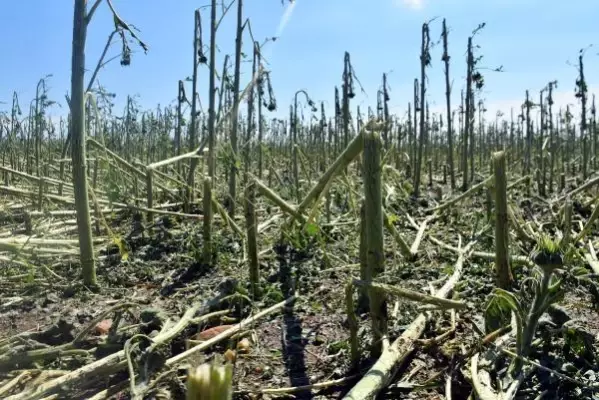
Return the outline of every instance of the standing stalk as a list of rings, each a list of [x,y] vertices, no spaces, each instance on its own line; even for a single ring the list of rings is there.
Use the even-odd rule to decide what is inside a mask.
[[[507,290],[511,285],[513,279],[509,263],[509,233],[508,220],[507,197],[506,161],[504,152],[498,152],[493,155],[494,178],[495,186],[495,262],[497,281],[497,286]]]
[[[347,147],[349,140],[349,125],[350,111],[349,113],[350,105],[350,98],[353,97],[353,89],[351,65],[350,58],[350,54],[345,51],[344,60],[343,85],[343,96],[342,100],[343,104],[343,125],[344,141],[343,146]]]
[[[203,263],[209,266],[213,264],[214,252],[213,253],[212,226],[212,182],[210,177],[205,177],[204,181],[203,196],[203,207],[204,211],[203,228]]]
[[[247,247],[249,267],[249,272],[251,292],[256,300],[259,295],[259,268],[257,244],[257,224],[255,208],[255,183],[251,180],[246,187],[245,200],[246,236],[247,234]]]
[[[414,105],[413,128],[411,146],[410,150],[411,168],[412,174],[416,169],[416,163],[417,155],[416,149],[417,145],[416,142],[418,135],[418,111],[423,112],[419,105],[418,94],[419,88],[420,86],[417,78],[414,81]]]
[[[593,170],[597,170],[597,158],[599,154],[598,151],[598,135],[596,121],[596,113],[595,96],[594,93],[592,97],[591,114],[591,130],[593,142],[592,160],[593,160],[592,166]]]
[[[472,76],[474,64],[472,45],[472,37],[468,37],[467,60],[467,82],[465,106],[465,115],[463,141],[462,164],[462,190],[463,192],[467,191],[469,186],[468,163],[468,157],[469,141],[472,135],[471,128],[472,96]],[[470,147],[472,147],[472,143],[470,143]]]
[[[526,89],[525,111],[526,110],[525,116],[526,126],[526,137],[525,160],[525,174],[529,176],[531,172],[532,156],[532,138],[533,136],[531,124],[530,113],[531,105],[532,103],[529,97],[529,91]]]
[[[257,139],[258,165],[258,177],[262,180],[263,170],[263,153],[262,149],[263,145],[263,117],[262,113],[263,107],[263,101],[264,81],[268,77],[261,75],[258,81],[257,117],[257,131],[258,135]],[[261,71],[261,62],[262,64],[261,51],[257,42],[256,44],[257,58],[256,64]]]
[[[383,117],[385,122],[384,131],[384,138],[385,150],[389,152],[390,146],[391,119],[390,119],[388,103],[390,99],[389,93],[387,85],[387,74],[383,74],[383,87],[382,91],[383,101]]]
[[[448,163],[451,187],[453,191],[455,188],[455,176],[453,155],[453,142],[451,102],[451,87],[449,69],[449,65],[450,57],[448,53],[448,33],[446,25],[446,21],[444,18],[443,23],[443,32],[442,30],[444,52],[442,60],[444,61],[445,67],[446,104],[447,108],[447,130],[448,152]]]
[[[211,0],[210,59],[209,96],[208,125],[208,144],[209,148],[208,161],[208,175],[204,181],[204,197],[203,201],[204,223],[203,230],[204,242],[204,263],[208,265],[212,265],[214,261],[214,251],[212,243],[212,220],[213,216],[212,203],[212,191],[215,174],[215,113],[216,93],[215,89],[216,61],[216,29],[217,25],[216,12],[216,0]],[[189,173],[192,175],[193,171]]]
[[[587,93],[588,91],[585,79],[584,71],[583,54],[579,54],[579,77],[576,82],[577,90],[576,97],[580,97],[581,103],[580,135],[582,142],[582,171],[583,179],[587,180],[588,158],[588,146],[586,113],[587,103]]]
[[[426,83],[426,67],[430,62],[429,45],[430,41],[429,36],[429,29],[428,24],[424,23],[422,27],[422,32],[421,53],[420,57],[421,67],[420,98],[420,132],[416,165],[414,173],[414,197],[418,198],[420,191],[421,171],[424,146],[426,139],[427,141],[426,123],[425,105]]]
[[[553,187],[555,176],[555,170],[556,152],[557,150],[555,134],[553,119],[552,104],[553,106],[553,89],[557,82],[549,82],[548,89],[547,103],[548,111],[548,120],[549,138],[550,160],[549,181],[548,185],[548,189],[549,193],[553,193]]]
[[[178,85],[177,110],[177,123],[175,133],[175,155],[180,157],[181,153],[181,139],[183,118],[182,111],[182,103],[186,101],[185,94],[184,85],[182,80],[179,80]],[[182,171],[182,166],[181,162],[177,162],[177,174],[180,178]]]
[[[86,0],[75,0],[73,23],[73,30],[71,74],[71,100],[70,104],[71,118],[70,126],[72,141],[72,169],[79,241],[80,257],[81,262],[83,283],[88,286],[97,286],[96,269],[93,248],[88,190],[85,140],[84,87],[85,63],[85,48],[87,31],[86,10]]]
[[[246,134],[243,153],[244,155],[244,182],[247,182],[247,175],[251,166],[250,152],[252,139],[254,135],[255,125],[254,117],[255,99],[255,92],[252,85],[249,89],[247,105],[248,103]],[[258,68],[257,64],[259,48],[259,44],[255,41],[253,48],[252,77],[256,75]]]
[[[545,162],[543,144],[544,140],[545,126],[545,110],[544,106],[543,97],[544,90],[541,90],[540,95],[540,118],[539,141],[538,147],[539,149],[540,165],[539,167],[541,178],[538,183],[539,183],[539,193],[542,197],[546,197],[546,179]]]
[[[240,77],[240,68],[242,53],[243,17],[243,0],[237,0],[237,21],[235,45],[235,59],[233,89],[233,99],[230,125],[231,131],[230,135],[232,154],[229,175],[229,198],[228,211],[230,216],[234,218],[235,212],[236,184],[237,175],[238,145],[238,125],[239,103]]]
[[[368,223],[366,225],[366,237],[367,277],[370,282],[384,272],[383,231],[383,218],[381,184],[381,141],[377,132],[366,132],[364,138],[364,161],[363,165],[364,171],[365,219]],[[376,357],[382,352],[382,341],[387,332],[387,314],[385,297],[383,292],[369,288],[369,305],[372,324],[373,336],[372,354]]]
[[[201,19],[200,10],[196,10],[194,14],[194,32],[193,55],[193,66],[191,102],[191,110],[190,125],[188,129],[189,133],[189,141],[191,150],[197,148],[197,89],[198,67],[199,61],[198,52],[201,51]],[[190,166],[188,173],[185,201],[185,211],[189,213],[189,207],[192,201],[193,202],[195,179],[195,171],[198,162],[196,157],[191,159]]]

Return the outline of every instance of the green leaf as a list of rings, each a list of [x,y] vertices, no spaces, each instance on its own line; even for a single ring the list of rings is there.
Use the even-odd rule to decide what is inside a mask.
[[[582,356],[586,350],[587,347],[584,338],[577,329],[569,328],[564,331],[564,338],[566,343],[574,353],[578,355],[578,356]]]
[[[113,238],[113,243],[118,247],[120,255],[121,255],[121,260],[124,261],[128,260],[128,252],[127,252],[125,244],[122,238],[118,237],[114,237],[116,238]]]
[[[342,350],[348,350],[349,348],[349,344],[345,341],[337,341],[329,344],[327,347],[328,354],[335,354]]]
[[[518,300],[514,294],[505,290],[497,287],[494,291],[494,295],[498,296],[511,310],[517,313],[521,317],[524,319],[525,315],[519,300]]]
[[[449,275],[453,274],[454,270],[454,266],[450,264],[445,264],[442,270],[442,273],[445,274]]]
[[[277,349],[270,349],[270,351],[273,356],[277,356],[277,357],[282,355],[281,351]]]
[[[561,292],[561,286],[562,280],[560,279],[559,278],[556,282],[548,287],[548,292],[551,294],[556,294],[560,292]]]
[[[504,301],[503,303],[498,296],[492,296],[489,300],[485,309],[484,317],[485,327],[485,333],[490,333],[495,331],[508,324],[510,320],[511,314],[511,310],[506,306]]]
[[[307,223],[305,226],[305,231],[310,237],[314,237],[318,234],[319,230],[319,226],[314,223]]]
[[[584,267],[575,267],[571,269],[570,272],[573,276],[579,276],[586,275],[589,273],[587,269]]]

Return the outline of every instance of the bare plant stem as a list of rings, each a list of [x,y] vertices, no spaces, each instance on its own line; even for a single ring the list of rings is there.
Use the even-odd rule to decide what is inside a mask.
[[[468,151],[472,146],[472,131],[471,129],[472,125],[471,121],[472,117],[471,115],[472,107],[471,108],[472,100],[472,78],[474,63],[472,44],[472,37],[468,37],[467,58],[467,86],[466,90],[465,113],[462,156],[462,191],[466,192],[469,186],[468,163]]]
[[[257,242],[257,221],[255,207],[255,185],[253,181],[250,181],[246,188],[245,199],[245,209],[246,227],[248,259],[249,263],[249,273],[251,289],[254,299],[257,299],[259,295],[259,268]]]
[[[384,272],[383,227],[383,216],[381,186],[381,142],[378,132],[371,131],[364,134],[364,157],[363,161],[364,175],[365,217],[367,224],[366,228],[367,250],[367,280],[370,282]],[[369,293],[370,314],[373,332],[373,342],[372,351],[375,356],[380,355],[382,350],[382,341],[387,332],[387,307],[384,294],[370,288]]]
[[[205,265],[213,265],[212,227],[212,181],[209,176],[204,179],[204,189],[203,206],[204,210],[203,229],[203,261]]]
[[[194,13],[193,65],[191,103],[191,111],[189,131],[189,142],[192,149],[197,146],[197,91],[198,69],[198,53],[200,49],[201,33],[201,18],[200,11],[198,8]],[[198,161],[195,157],[190,160],[190,167],[188,172],[186,193],[185,200],[186,204],[185,208],[185,212],[189,212],[189,205],[193,200],[193,189],[195,185],[195,171]]]
[[[421,173],[423,153],[425,141],[427,140],[427,133],[425,121],[426,113],[425,115],[426,83],[426,67],[429,62],[430,55],[429,54],[429,28],[427,23],[424,23],[422,27],[421,50],[420,58],[421,70],[420,93],[420,124],[418,146],[416,164],[414,172],[414,196],[418,199],[420,191]]]
[[[448,33],[445,19],[443,19],[443,50],[444,48],[443,59],[445,66],[445,79],[447,115],[447,119],[446,123],[447,127],[448,155],[448,162],[450,178],[451,188],[453,191],[455,188],[455,176],[453,152],[454,152],[453,139],[453,126],[451,106],[451,87],[449,69],[449,65],[450,57],[448,51]]]
[[[497,277],[497,286],[507,290],[511,286],[513,279],[509,262],[509,232],[508,219],[507,196],[506,161],[505,152],[498,152],[493,155],[494,173],[495,203],[495,265]]]
[[[70,126],[72,137],[72,163],[73,183],[77,215],[80,255],[83,283],[88,286],[97,286],[96,268],[94,256],[88,190],[86,152],[85,131],[84,94],[85,55],[85,47],[87,31],[86,12],[86,0],[76,0],[74,10],[73,27],[71,92],[71,122]]]

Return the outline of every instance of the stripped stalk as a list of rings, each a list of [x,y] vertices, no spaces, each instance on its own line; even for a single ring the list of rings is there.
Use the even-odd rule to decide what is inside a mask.
[[[356,366],[359,360],[358,337],[358,325],[355,311],[354,307],[353,294],[353,286],[352,282],[348,282],[345,289],[345,300],[346,310],[348,321],[348,325],[350,332],[350,351],[351,361],[352,365]]]
[[[80,254],[83,282],[86,286],[93,286],[97,285],[92,233],[88,192],[85,134],[84,89],[85,59],[85,48],[87,32],[86,9],[86,0],[75,0],[73,23],[71,94],[71,100],[70,104],[71,118],[70,128],[72,139],[72,169],[78,229]]]
[[[562,227],[563,234],[562,241],[563,245],[562,248],[566,248],[569,243],[571,239],[572,223],[572,211],[573,207],[571,197],[567,196],[565,201],[564,212],[563,229]]]
[[[245,211],[246,225],[248,261],[249,261],[249,272],[251,291],[255,300],[259,294],[259,269],[257,243],[257,223],[255,207],[255,186],[252,180],[247,186],[245,196]]]
[[[427,137],[427,127],[425,123],[425,114],[424,110],[425,106],[426,84],[426,68],[430,63],[431,57],[429,51],[430,45],[429,28],[427,23],[423,23],[422,30],[420,64],[421,79],[420,84],[420,127],[417,156],[414,174],[414,196],[418,199],[420,191],[421,171],[424,146]]]
[[[497,286],[504,289],[508,289],[512,285],[513,278],[509,262],[509,231],[508,220],[507,197],[506,168],[506,160],[504,152],[498,152],[493,155],[495,188],[495,262],[497,282]]]
[[[206,177],[204,180],[204,186],[203,209],[204,213],[203,228],[203,260],[204,264],[209,265],[213,264],[212,230],[212,219],[213,215],[212,204],[212,183],[210,177]]]
[[[451,106],[451,88],[449,72],[449,65],[450,57],[448,53],[448,33],[445,19],[443,19],[443,29],[442,33],[443,39],[443,55],[442,59],[445,65],[445,89],[447,112],[447,120],[446,122],[447,126],[448,156],[448,162],[451,186],[452,191],[455,189],[455,176],[453,152],[453,126]],[[444,183],[445,181],[445,167],[444,169]]]
[[[381,142],[378,132],[371,131],[364,134],[364,155],[363,162],[365,209],[366,230],[367,248],[367,281],[370,282],[384,272],[383,225],[383,217],[381,183]],[[380,355],[382,350],[382,341],[387,332],[387,307],[384,294],[370,288],[369,293],[370,312],[373,334],[373,341],[372,352],[374,356]]]

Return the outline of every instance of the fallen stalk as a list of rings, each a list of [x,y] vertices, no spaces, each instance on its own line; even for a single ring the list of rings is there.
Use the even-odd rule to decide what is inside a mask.
[[[451,300],[425,294],[421,293],[415,291],[381,283],[368,282],[360,280],[354,279],[353,284],[359,287],[368,288],[382,291],[388,294],[404,298],[421,303],[435,305],[442,309],[462,309],[467,307],[466,303],[459,301]]]
[[[296,393],[298,392],[307,391],[319,390],[335,386],[341,385],[354,380],[358,378],[361,375],[353,375],[351,376],[342,378],[313,384],[293,387],[280,388],[266,389],[261,389],[252,393],[255,393],[277,395]],[[242,391],[237,393],[243,393]]]
[[[7,398],[7,400],[36,400],[65,390],[76,385],[76,383],[90,380],[95,376],[121,371],[126,368],[125,351],[121,350],[110,355],[83,366],[60,377],[40,385],[34,388],[13,396]],[[188,309],[179,321],[179,322],[166,331],[162,332],[153,339],[153,347],[170,342],[173,339],[191,323],[196,313],[202,308],[201,304],[196,304]]]
[[[167,360],[165,364],[166,368],[172,366],[184,360],[190,356],[200,351],[204,350],[221,341],[228,338],[247,326],[266,316],[291,303],[296,300],[296,296],[292,296],[286,300],[258,313],[252,317],[250,317],[215,336],[214,337],[191,348]]]
[[[427,320],[432,317],[432,312],[420,313],[416,318],[401,335],[390,345],[386,347],[381,355],[374,365],[344,398],[346,400],[357,400],[374,399],[389,383],[397,371],[409,356],[416,348],[415,342],[423,333],[425,329]],[[452,275],[446,282],[434,295],[439,298],[446,298],[453,289],[461,277],[463,270],[463,266],[466,255],[475,242],[470,242],[460,253]]]

